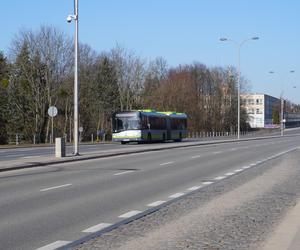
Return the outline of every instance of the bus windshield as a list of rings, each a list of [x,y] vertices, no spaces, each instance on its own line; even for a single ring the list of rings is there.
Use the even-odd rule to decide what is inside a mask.
[[[116,132],[127,130],[137,130],[141,128],[140,123],[140,119],[139,121],[138,117],[115,117],[114,126],[113,130]]]

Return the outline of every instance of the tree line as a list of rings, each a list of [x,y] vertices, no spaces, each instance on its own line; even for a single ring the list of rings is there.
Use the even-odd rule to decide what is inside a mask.
[[[174,67],[169,67],[166,60],[160,57],[150,61],[143,59],[134,52],[117,45],[109,51],[98,53],[85,43],[79,45],[79,125],[84,128],[82,135],[83,140],[89,140],[92,133],[96,137],[97,131],[105,129],[108,139],[111,134],[111,117],[113,112],[125,110],[152,109],[163,111],[185,112],[188,116],[188,125],[189,131],[235,131],[237,120],[237,71],[233,68],[209,67],[198,62]],[[16,134],[21,135],[23,140],[28,142],[45,143],[49,142],[51,130],[51,123],[47,111],[50,106],[56,106],[58,110],[58,116],[54,118],[54,125],[55,136],[66,136],[68,140],[72,139],[73,127],[73,101],[74,61],[73,40],[54,27],[43,26],[36,31],[23,31],[17,34],[11,43],[11,47],[7,56],[0,52],[0,143],[4,144],[14,140]],[[247,113],[242,109],[241,118],[241,130],[247,129]]]

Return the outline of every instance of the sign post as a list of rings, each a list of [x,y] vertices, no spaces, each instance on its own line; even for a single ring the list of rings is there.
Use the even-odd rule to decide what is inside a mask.
[[[50,143],[53,143],[54,142],[53,127],[53,117],[55,117],[58,113],[58,111],[56,107],[54,106],[50,106],[48,109],[48,114],[51,118],[51,138]]]

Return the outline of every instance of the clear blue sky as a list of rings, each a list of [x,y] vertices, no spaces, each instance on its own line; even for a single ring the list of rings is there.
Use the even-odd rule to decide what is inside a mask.
[[[128,49],[133,50],[143,58],[150,59],[161,56],[167,60],[170,66],[193,63],[195,61],[201,62],[209,66],[218,66],[237,65],[237,49],[232,43],[219,41],[219,37],[227,37],[239,41],[255,36],[259,36],[260,40],[247,42],[241,49],[241,67],[242,75],[248,79],[252,87],[252,92],[260,92],[279,97],[283,90],[284,96],[296,103],[300,104],[300,0],[168,0],[112,0],[108,1],[94,0],[79,0],[80,30],[80,41],[88,44],[98,52],[109,50],[118,43]],[[22,29],[29,29],[36,30],[42,25],[52,25],[61,29],[72,37],[75,25],[66,24],[66,16],[73,13],[73,0],[1,0],[0,5],[1,12],[0,19],[0,50],[7,52],[13,37]],[[289,70],[295,70],[295,74],[290,74]],[[276,74],[268,74],[271,69]]]

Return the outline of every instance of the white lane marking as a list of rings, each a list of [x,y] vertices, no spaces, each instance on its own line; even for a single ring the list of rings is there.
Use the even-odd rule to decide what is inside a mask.
[[[219,176],[213,179],[217,180],[221,180],[226,178],[226,176]]]
[[[200,157],[202,156],[200,155],[194,155],[196,156],[192,156],[191,159],[201,158]]]
[[[242,169],[239,169],[235,170],[235,172],[240,172],[244,170]]]
[[[262,161],[257,161],[256,164],[258,164],[262,163]]]
[[[230,173],[227,173],[224,175],[229,176],[234,175],[236,173],[228,172]]]
[[[158,206],[166,202],[167,201],[163,201],[159,200],[160,201],[156,201],[147,205],[147,206],[152,207]]]
[[[193,187],[186,189],[189,191],[194,191],[199,189],[203,186],[193,186]]]
[[[246,166],[242,167],[242,169],[247,169],[251,167],[252,166]]]
[[[180,197],[184,195],[184,193],[176,193],[171,195],[170,194],[169,198],[176,198]]]
[[[58,241],[54,242],[50,244],[49,244],[35,250],[53,250],[68,244],[72,242],[69,241]]]
[[[25,149],[18,149],[16,150],[24,152],[27,151],[33,151],[37,149],[34,148],[29,148]]]
[[[251,167],[256,165],[256,163],[252,163],[248,166],[252,166]]]
[[[213,152],[213,154],[219,154],[223,152],[221,151],[217,151]]]
[[[103,229],[112,225],[113,224],[107,223],[102,223],[98,224],[89,228],[86,229],[81,232],[87,233],[91,233],[99,231]]]
[[[11,154],[13,155],[10,155],[2,156],[6,158],[11,157],[21,157],[25,155],[15,154]]]
[[[137,210],[133,210],[131,211],[130,211],[119,216],[117,217],[122,218],[129,218],[142,212],[142,211]]]
[[[21,157],[25,159],[34,158],[40,158],[42,156],[24,156],[26,157]]]
[[[164,162],[166,163],[161,163],[160,166],[169,165],[175,162]]]
[[[232,148],[229,150],[233,151],[237,150],[237,148]]]
[[[116,175],[116,176],[125,174],[129,173],[134,172],[133,170],[130,170],[121,172],[113,174]]]
[[[209,185],[214,183],[212,182],[208,181],[206,182],[202,182],[203,185]]]
[[[51,187],[39,190],[42,192],[51,190],[65,187],[73,185],[70,183],[68,184],[66,184],[58,186]]]

